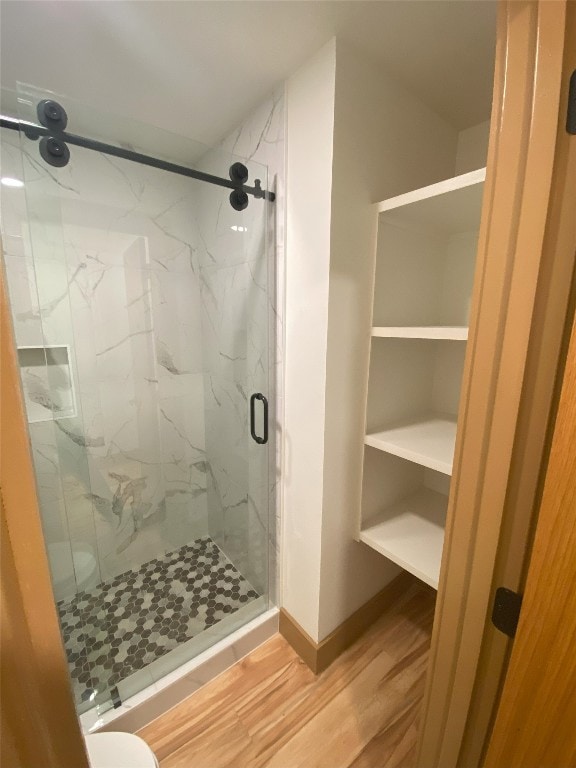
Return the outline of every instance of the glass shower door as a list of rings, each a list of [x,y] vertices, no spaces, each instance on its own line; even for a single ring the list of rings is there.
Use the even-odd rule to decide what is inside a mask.
[[[7,254],[6,264],[43,524],[75,695],[81,712],[96,702],[104,708],[125,700],[264,610],[268,604],[270,445],[253,439],[250,432],[250,398],[257,393],[254,434],[264,436],[264,397],[273,403],[269,371],[270,297],[267,252],[267,202],[253,198],[244,212],[235,211],[228,202],[228,190],[71,144],[69,162],[61,168],[46,164],[35,140],[2,132],[2,143],[21,164],[26,206],[2,223],[19,237],[20,251]],[[152,128],[103,115],[60,99],[69,116],[68,131],[225,177],[236,157]],[[48,95],[24,88],[19,93],[20,120],[38,123],[37,104]],[[250,179],[259,178],[266,189],[266,169],[247,162]]]

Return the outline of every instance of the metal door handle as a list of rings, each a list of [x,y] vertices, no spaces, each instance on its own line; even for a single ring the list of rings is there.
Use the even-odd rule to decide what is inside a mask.
[[[261,393],[253,393],[250,398],[250,429],[251,435],[255,442],[259,444],[266,444],[268,440],[268,402],[266,397]],[[257,435],[255,429],[255,404],[256,400],[262,401],[263,405],[264,434],[261,436]]]

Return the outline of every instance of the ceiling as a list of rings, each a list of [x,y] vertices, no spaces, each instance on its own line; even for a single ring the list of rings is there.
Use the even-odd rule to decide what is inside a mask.
[[[123,115],[214,145],[334,34],[364,52],[376,64],[385,69],[459,130],[488,118],[491,95],[495,33],[496,4],[490,0],[208,0],[155,0],[147,3],[130,0],[5,0],[0,4],[1,84],[13,89],[17,80],[66,95],[99,109]]]

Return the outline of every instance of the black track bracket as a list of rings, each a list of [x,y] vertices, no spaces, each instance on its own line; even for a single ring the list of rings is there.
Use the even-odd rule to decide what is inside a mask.
[[[40,125],[0,114],[0,127],[21,131],[31,140],[39,140],[39,152],[46,162],[55,167],[63,167],[68,163],[70,156],[69,145],[81,147],[169,172],[230,189],[230,203],[234,209],[240,211],[246,209],[250,196],[275,202],[275,192],[262,190],[260,180],[256,179],[253,186],[248,185],[248,169],[242,163],[236,162],[231,165],[228,179],[223,178],[120,147],[70,133],[65,130],[68,121],[68,117],[63,107],[53,100],[42,100],[37,107],[37,114]]]

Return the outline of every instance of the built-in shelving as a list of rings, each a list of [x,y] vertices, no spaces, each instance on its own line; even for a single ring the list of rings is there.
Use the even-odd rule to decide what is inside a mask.
[[[366,435],[365,444],[445,474],[450,475],[452,471],[456,433],[456,421],[445,418],[429,418],[410,423]]]
[[[437,589],[443,543],[445,519],[456,439],[458,406],[465,355],[485,169],[481,169],[377,203],[378,228],[366,418],[362,504],[358,539]]]
[[[386,338],[400,338],[421,339],[444,340],[467,340],[468,336],[468,328],[465,326],[404,326],[400,327],[386,326],[377,326],[372,328],[371,334],[373,337]]]
[[[444,528],[448,499],[445,495],[426,488],[422,489],[389,507],[368,522],[366,527],[360,533],[360,540],[437,590],[444,535]]]
[[[423,188],[382,201],[378,205],[379,214],[394,212],[393,220],[406,226],[426,227],[431,230],[452,233],[478,229],[479,217],[486,169],[482,168]]]

